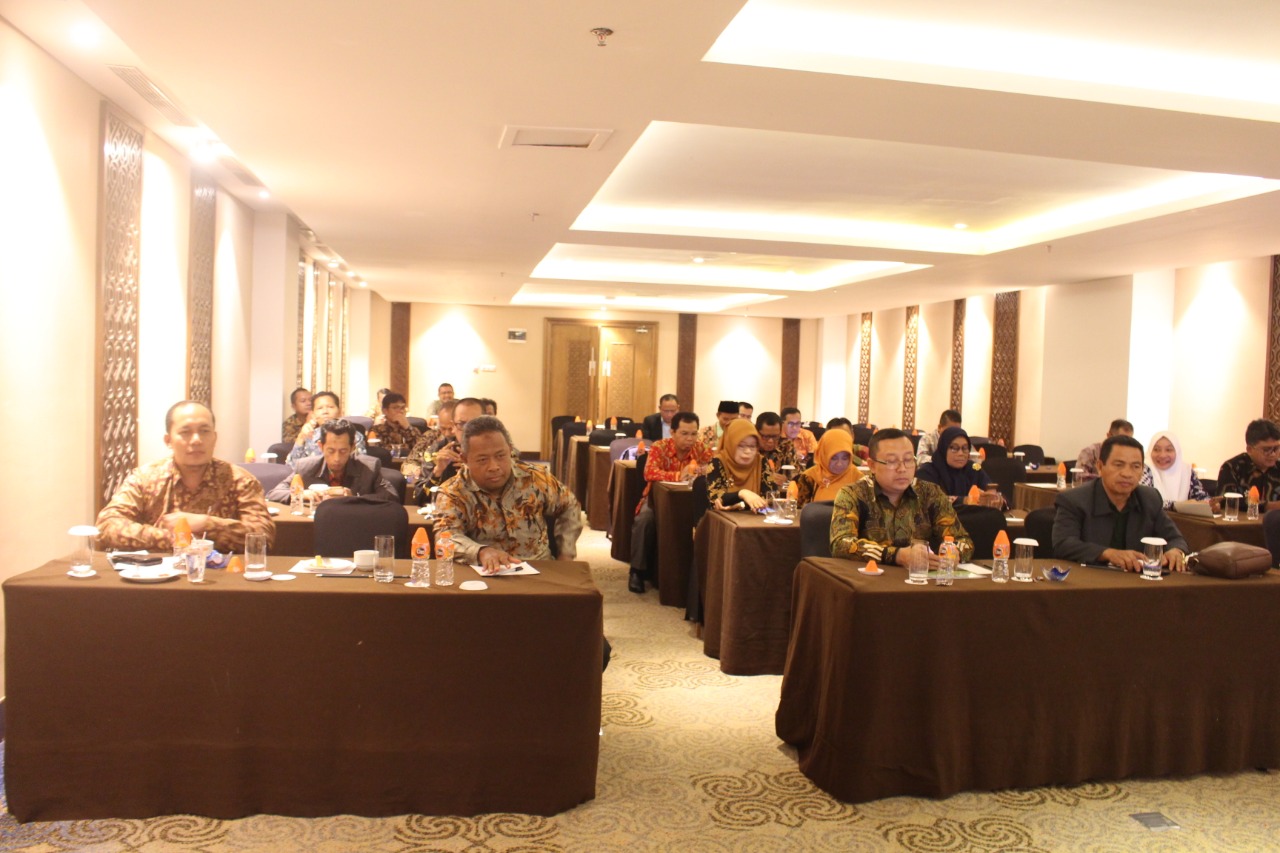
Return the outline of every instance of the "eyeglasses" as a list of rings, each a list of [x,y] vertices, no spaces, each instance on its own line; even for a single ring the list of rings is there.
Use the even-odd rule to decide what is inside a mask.
[[[917,461],[913,456],[900,459],[890,459],[884,460],[878,459],[872,460],[888,468],[903,470],[909,470],[916,467]]]
[[[1252,447],[1262,453],[1269,456],[1276,456],[1280,455],[1280,444],[1274,445],[1265,445],[1257,444]]]
[[[971,451],[968,445],[952,445],[948,448],[949,452],[958,453],[962,453],[967,454]]]

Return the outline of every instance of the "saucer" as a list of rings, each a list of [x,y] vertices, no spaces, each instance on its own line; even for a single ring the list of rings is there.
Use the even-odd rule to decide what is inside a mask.
[[[83,571],[69,570],[65,573],[70,577],[82,579],[92,577],[96,575],[97,571],[91,568]]]
[[[270,571],[252,572],[247,571],[243,573],[244,579],[248,581],[262,581],[269,580],[273,577],[273,573]]]
[[[281,581],[291,581],[296,579],[295,575],[287,573],[281,573],[279,574],[273,574],[271,577],[272,580]]]

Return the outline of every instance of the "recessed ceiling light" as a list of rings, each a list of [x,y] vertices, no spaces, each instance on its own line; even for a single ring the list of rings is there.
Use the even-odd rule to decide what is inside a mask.
[[[339,262],[336,260],[331,260],[327,262],[327,266],[331,269],[335,269],[339,266]]]
[[[693,258],[693,263],[697,263],[700,264],[705,262],[705,259],[701,257],[697,257]]]
[[[261,189],[258,194],[259,198],[265,200],[270,198],[270,192],[265,189]]]
[[[101,29],[94,21],[86,20],[81,20],[72,25],[69,32],[69,38],[74,45],[82,49],[91,49],[97,47],[101,42]]]
[[[952,226],[958,230],[963,230],[968,228],[968,225],[965,223],[956,223]]]
[[[191,149],[190,154],[191,158],[198,163],[207,164],[214,162],[218,158],[220,151],[220,145],[215,141],[204,140],[198,143]]]

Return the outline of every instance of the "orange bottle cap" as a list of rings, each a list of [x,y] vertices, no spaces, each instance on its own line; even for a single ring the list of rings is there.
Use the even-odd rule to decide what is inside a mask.
[[[1249,501],[1256,503],[1260,502],[1260,494],[1258,488],[1255,486],[1251,486],[1248,493],[1248,497]]]
[[[996,547],[1002,545],[1006,547],[1010,546],[1010,542],[1006,530],[999,530],[993,542]]]
[[[1057,466],[1057,474],[1061,476],[1065,476],[1067,472],[1065,462],[1059,462]]]
[[[968,499],[971,501],[976,502],[980,500],[984,492],[976,485],[972,485],[968,493]]]
[[[979,448],[979,449],[979,456],[982,460],[986,461],[987,455],[984,447]]]
[[[230,559],[228,564],[227,571],[230,573],[244,573],[244,565],[242,559],[239,555],[233,555]]]

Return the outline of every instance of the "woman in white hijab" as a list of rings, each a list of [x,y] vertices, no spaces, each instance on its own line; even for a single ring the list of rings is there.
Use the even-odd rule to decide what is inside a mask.
[[[1155,487],[1161,494],[1165,509],[1172,508],[1174,502],[1183,500],[1208,501],[1209,496],[1189,463],[1183,460],[1179,441],[1174,435],[1166,431],[1160,431],[1153,436],[1148,446],[1151,464],[1146,469],[1140,484]]]

